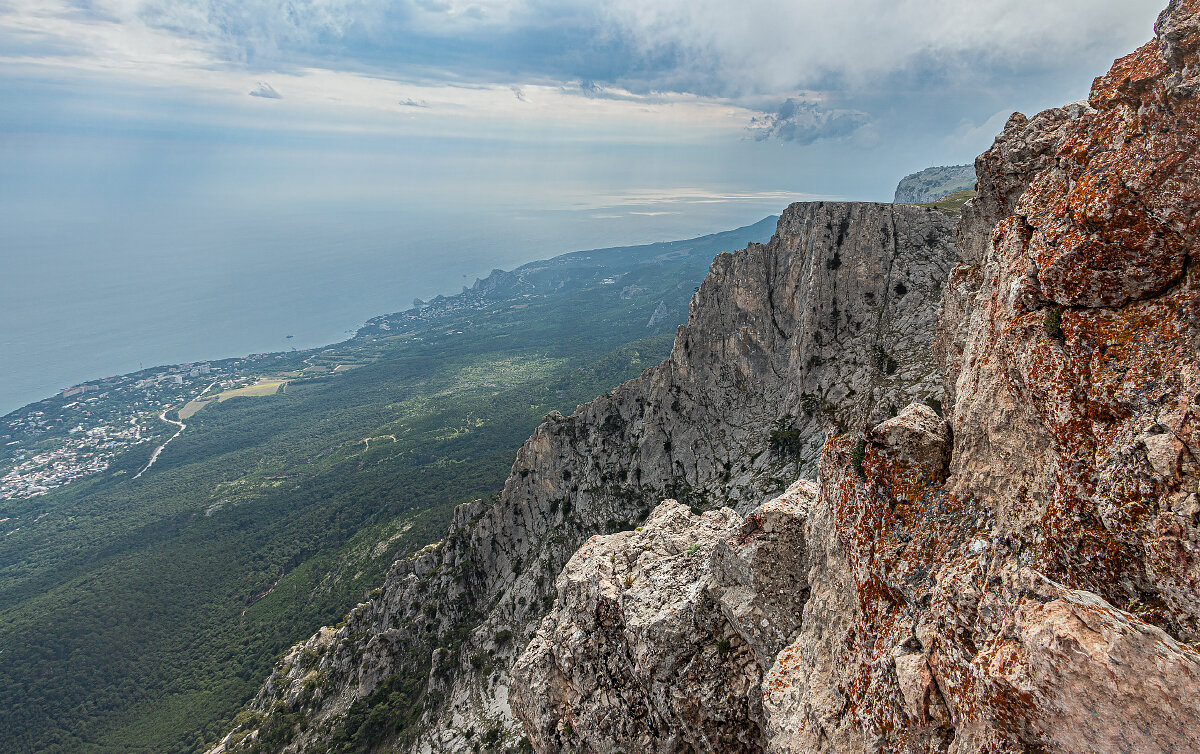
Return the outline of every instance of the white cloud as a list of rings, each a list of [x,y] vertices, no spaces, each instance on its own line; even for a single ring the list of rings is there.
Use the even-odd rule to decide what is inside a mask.
[[[645,188],[631,189],[609,193],[592,190],[574,195],[560,192],[558,199],[562,206],[575,210],[609,210],[635,207],[648,208],[686,204],[765,203],[776,204],[813,199],[831,199],[836,197],[813,194],[803,194],[791,191],[732,191],[690,186],[649,189]],[[666,210],[645,209],[638,211],[629,211],[628,214],[651,215],[666,214]]]
[[[294,68],[272,72],[270,83],[222,57],[218,46],[144,23],[129,15],[145,5],[135,0],[103,0],[102,12],[81,14],[63,0],[21,0],[0,13],[0,39],[4,33],[39,39],[45,47],[70,43],[71,53],[0,55],[7,76],[75,83],[82,91],[95,92],[132,85],[158,90],[165,97],[205,104],[205,118],[222,119],[229,125],[312,131],[476,136],[480,133],[558,139],[624,140],[632,143],[675,140],[692,141],[737,134],[753,114],[742,107],[683,94],[641,96],[611,88],[609,97],[588,97],[579,83],[446,83],[315,67]],[[247,109],[246,92],[257,98],[280,100],[280,107]],[[188,16],[188,2],[175,5],[172,23],[182,24]]]
[[[282,97],[269,83],[260,81],[253,90],[248,93],[251,96],[270,99],[282,99]]]
[[[623,140],[638,143],[738,138],[749,124],[755,137],[775,137],[801,143],[850,135],[858,147],[881,141],[879,129],[890,127],[874,108],[855,99],[856,92],[884,99],[906,96],[878,86],[879,78],[916,69],[935,76],[968,69],[1003,80],[994,65],[1021,71],[1049,67],[1094,46],[1121,52],[1144,40],[1161,0],[751,0],[609,0],[605,4],[568,0],[144,0],[0,0],[0,59],[7,77],[74,82],[81,88],[141,86],[212,107],[212,117],[264,126],[263,118],[278,117],[275,128],[391,133],[524,135],[528,138]],[[356,60],[353,39],[403,47],[414,30],[451,36],[470,32],[478,39],[557,25],[583,38],[599,40],[598,52],[580,48],[578,56],[599,55],[600,82],[570,74],[567,63],[544,62],[548,69],[503,74],[511,60],[496,61],[496,69],[424,69]],[[278,108],[249,107],[245,93],[280,101]],[[971,124],[947,141],[979,139]]]
[[[851,0],[614,0],[603,5],[607,21],[633,38],[646,55],[672,50],[681,62],[680,74],[715,78],[714,84],[734,95],[787,92],[799,88],[835,86],[864,87],[883,76],[924,66],[952,76],[965,61],[1021,69],[1058,65],[1092,47],[1130,49],[1151,36],[1151,25],[1164,0]]]
[[[1007,108],[995,112],[983,122],[978,124],[967,121],[961,122],[956,129],[945,138],[945,144],[951,152],[966,150],[973,151],[978,151],[986,147],[1002,130],[1014,110]]]
[[[916,69],[942,74],[1000,66],[1009,71],[1061,66],[1096,45],[1106,50],[1130,49],[1150,36],[1150,25],[1164,0],[865,0],[611,0],[598,4],[576,0],[289,0],[91,0],[84,6],[62,0],[10,0],[0,7],[0,30],[17,28],[59,43],[95,51],[99,41],[107,54],[137,58],[165,54],[207,57],[209,65],[252,63],[257,68],[310,64],[339,40],[347,40],[351,49],[335,49],[339,67],[354,63],[354,41],[375,40],[402,46],[411,35],[499,34],[521,30],[563,28],[617,46],[607,52],[580,53],[611,58],[602,61],[618,80],[637,77],[639,88],[680,90],[745,98],[756,95],[787,96],[802,88],[867,87],[881,76]],[[570,70],[544,70],[541,75],[562,79],[577,78]],[[643,55],[645,65],[629,63],[630,53]]]

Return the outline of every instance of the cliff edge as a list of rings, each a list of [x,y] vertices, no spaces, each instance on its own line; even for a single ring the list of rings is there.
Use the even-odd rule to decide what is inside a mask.
[[[1156,37],[1095,81],[1088,101],[1010,120],[992,148],[976,161],[979,197],[966,206],[958,232],[958,260],[942,298],[935,349],[947,382],[945,418],[917,402],[866,429],[831,432],[823,447],[817,485],[802,484],[741,520],[735,510],[689,516],[672,501],[663,502],[640,533],[595,538],[576,554],[558,580],[558,602],[517,664],[514,705],[537,751],[994,752],[1195,752],[1200,716],[1200,362],[1200,160],[1196,148],[1200,116],[1200,0],[1173,0],[1157,21]]]
[[[494,750],[515,744],[523,735],[510,709],[511,666],[555,601],[554,582],[572,554],[593,535],[637,527],[660,501],[669,497],[696,511],[727,507],[746,513],[802,476],[813,476],[827,430],[877,423],[911,401],[940,403],[943,387],[930,346],[938,298],[952,263],[954,217],[926,208],[883,204],[801,203],[784,211],[772,241],[717,256],[691,303],[690,315],[666,361],[565,417],[552,412],[520,450],[504,490],[496,498],[459,507],[446,541],[394,566],[378,596],[354,609],[342,626],[324,629],[285,657],[219,750],[307,751],[363,743],[416,751],[466,751],[486,740]]]

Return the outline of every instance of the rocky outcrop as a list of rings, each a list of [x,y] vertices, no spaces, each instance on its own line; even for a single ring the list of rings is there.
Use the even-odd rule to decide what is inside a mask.
[[[974,186],[976,178],[974,166],[970,165],[932,167],[907,176],[900,181],[895,191],[893,202],[900,204],[915,204],[932,202],[955,192],[971,190]]]
[[[606,612],[564,595],[516,668],[526,690],[513,698],[537,750],[629,750],[654,743],[660,751],[721,751],[697,736],[681,739],[683,726],[702,734],[721,718],[741,748],[777,752],[1194,752],[1200,725],[1200,355],[1200,155],[1200,0],[1173,0],[1156,25],[1158,36],[1095,81],[1089,101],[1010,120],[992,148],[977,160],[979,197],[966,207],[959,230],[959,260],[945,289],[935,350],[947,378],[946,417],[915,403],[887,419],[830,433],[823,448],[817,488],[766,555],[736,554],[738,536],[694,520],[676,523],[676,536],[714,539],[707,564],[632,582]],[[701,662],[715,638],[728,636],[729,656],[757,659],[707,665],[697,684],[631,675],[640,689],[658,689],[656,699],[692,696],[699,709],[651,738],[623,737],[605,683],[585,684],[578,670],[621,656],[648,667],[671,656]],[[661,645],[621,629],[607,632],[603,647],[563,641],[573,623],[615,616],[617,626],[640,619],[642,605],[661,605],[675,628]],[[564,734],[575,715],[606,723],[609,739]],[[757,680],[762,707],[738,703]],[[737,694],[713,692],[717,677]],[[793,610],[770,610],[764,595]],[[593,541],[592,547],[616,549],[617,542]]]
[[[953,270],[944,261],[947,218],[919,207],[809,203],[788,208],[771,243],[717,257],[666,362],[571,415],[550,415],[521,450],[501,496],[459,508],[447,541],[395,566],[379,596],[288,655],[228,745],[299,751],[381,735],[400,749],[451,750],[513,746],[514,709],[537,751],[993,752],[1190,752],[1200,720],[1200,317],[1200,155],[1200,0],[1173,0],[1157,23],[1158,36],[1094,82],[1089,101],[1012,119],[976,165],[978,197],[963,209]],[[817,484],[799,483],[765,506],[759,502],[815,470]],[[942,294],[936,332],[929,301]]]
[[[593,534],[633,528],[665,497],[697,510],[726,507],[745,512],[786,488],[789,480],[813,473],[827,429],[876,423],[911,401],[939,401],[940,381],[930,347],[937,299],[953,259],[953,218],[930,209],[882,204],[810,203],[789,206],[769,243],[718,256],[692,301],[689,323],[680,328],[669,360],[565,417],[553,412],[521,448],[503,492],[495,499],[462,506],[444,543],[394,567],[378,597],[358,607],[321,647],[283,660],[251,707],[258,717],[235,733],[246,746],[274,734],[277,748],[295,752],[362,734],[366,714],[397,693],[405,708],[383,732],[415,750],[466,750],[486,736],[497,746],[520,736],[509,708],[510,667],[553,602],[555,579],[574,552]],[[400,680],[416,677],[421,683],[400,693]]]
[[[514,668],[513,705],[537,751],[605,751],[609,750],[763,752],[761,680],[786,640],[789,619],[798,619],[805,595],[795,587],[807,571],[802,543],[804,515],[816,491],[812,483],[800,482],[744,520],[728,508],[696,515],[674,500],[664,501],[637,531],[594,537],[573,556],[557,580],[558,602]]]
[[[761,706],[758,690],[761,673],[752,653],[739,641],[703,588],[713,547],[736,530],[741,519],[728,507],[698,516],[671,499],[656,508],[640,530],[592,538],[571,559],[557,581],[558,603],[513,671],[512,702],[537,750],[602,751],[633,747],[657,753],[693,749],[752,752],[761,751],[761,736],[751,724]]]

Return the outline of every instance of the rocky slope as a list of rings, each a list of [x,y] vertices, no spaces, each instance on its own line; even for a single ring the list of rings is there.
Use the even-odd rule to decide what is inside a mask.
[[[573,556],[557,580],[558,603],[514,668],[513,704],[536,751],[683,751],[756,752],[764,750],[762,683],[775,658],[799,626],[808,569],[803,544],[803,518],[817,491],[812,483],[803,480],[744,519],[728,507],[697,516],[673,499],[663,502],[637,531],[594,537]]]
[[[925,208],[879,204],[813,203],[789,206],[772,241],[718,256],[693,299],[688,325],[680,328],[670,359],[566,417],[551,413],[521,450],[499,498],[460,507],[445,542],[395,566],[376,598],[354,610],[342,626],[324,630],[284,658],[222,748],[302,751],[392,741],[397,749],[455,751],[510,746],[521,736],[508,704],[511,665],[554,600],[554,581],[573,553],[593,534],[633,528],[666,496],[697,510],[726,506],[747,512],[800,475],[813,475],[827,428],[863,426],[886,418],[911,401],[938,402],[943,392],[931,348],[936,302],[953,261],[953,218]]]
[[[953,193],[974,188],[976,177],[974,166],[970,165],[932,167],[907,176],[900,181],[895,191],[893,203],[914,204],[932,202]]]
[[[1026,117],[1017,113],[977,164],[979,198],[967,206],[959,230],[959,260],[944,294],[935,349],[948,380],[946,419],[916,403],[866,431],[831,432],[823,448],[818,485],[760,509],[739,524],[732,510],[692,518],[669,501],[652,515],[643,532],[594,539],[574,557],[558,581],[559,602],[517,664],[514,703],[537,751],[934,751],[1195,752],[1200,714],[1200,331],[1200,160],[1196,148],[1200,117],[1200,0],[1173,0],[1156,24],[1157,37],[1097,79],[1088,101]]]

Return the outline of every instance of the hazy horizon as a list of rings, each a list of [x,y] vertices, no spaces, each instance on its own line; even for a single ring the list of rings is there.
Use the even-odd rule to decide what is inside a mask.
[[[0,357],[9,367],[0,379],[0,414],[81,380],[159,363],[327,343],[371,316],[406,307],[413,297],[453,292],[479,274],[570,250],[691,237],[752,223],[800,198],[889,200],[899,178],[928,166],[969,162],[988,145],[1013,110],[1031,112],[1086,96],[1093,74],[1147,38],[1161,0],[945,3],[898,7],[878,0],[724,3],[543,2],[539,0],[307,0],[284,11],[272,3],[225,0],[10,0],[0,3],[0,97],[0,265]]]
[[[643,223],[615,229],[609,221],[546,217],[534,218],[484,216],[466,224],[461,216],[424,214],[422,233],[409,233],[404,220],[382,210],[326,215],[318,222],[300,217],[274,218],[266,229],[256,216],[223,217],[228,222],[214,229],[201,219],[185,224],[171,218],[137,228],[144,245],[126,246],[119,226],[91,232],[90,245],[99,254],[75,259],[72,250],[55,249],[52,232],[18,238],[16,247],[33,252],[10,262],[0,292],[7,304],[0,313],[0,361],[9,366],[0,377],[0,416],[42,399],[69,385],[159,365],[235,357],[254,353],[318,347],[346,339],[369,318],[410,308],[413,298],[455,293],[492,271],[571,251],[688,238],[752,224],[777,211],[733,206],[703,218],[679,214],[646,216]],[[559,234],[574,233],[580,245],[559,248]],[[249,242],[252,252],[232,247],[224,234]],[[74,271],[65,282],[52,282],[65,265]],[[50,280],[49,286],[20,284],[25,280]],[[437,253],[439,265],[426,264],[431,249]],[[518,244],[513,229],[527,226]],[[436,234],[439,220],[446,235]],[[51,295],[61,300],[47,307]]]

